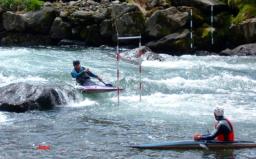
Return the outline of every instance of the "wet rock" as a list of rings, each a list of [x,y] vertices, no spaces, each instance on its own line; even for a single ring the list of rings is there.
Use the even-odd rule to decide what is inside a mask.
[[[247,44],[239,46],[233,49],[228,49],[224,50],[219,54],[230,56],[234,55],[243,56],[247,56],[251,55],[255,56],[256,54],[256,43],[250,43],[252,44]]]
[[[235,25],[231,26],[230,31],[231,29],[231,33],[233,36],[231,37],[233,42],[236,43],[249,43],[256,42],[256,18],[251,18],[237,25]]]
[[[129,63],[136,64],[136,65],[140,64],[141,61],[140,58],[141,57],[143,61],[149,60],[150,61],[162,61],[166,60],[160,55],[155,53],[149,48],[145,46],[142,46],[142,47],[127,51],[128,52],[124,52],[120,53],[121,60],[122,60]]]
[[[120,36],[121,35],[139,35],[144,33],[145,19],[143,14],[137,6],[133,5],[129,5],[125,3],[121,4],[117,4],[113,6],[111,15],[115,22],[115,26]]]
[[[166,52],[183,51],[188,51],[189,49],[189,32],[190,34],[189,30],[185,29],[184,31],[171,34],[164,37],[159,40],[151,42],[145,45],[154,51],[158,51],[156,52],[162,51]]]
[[[60,94],[54,89],[49,87],[41,86],[34,86],[29,84],[23,83],[17,83],[15,84],[11,84],[0,88],[0,110],[2,111],[17,112],[24,112],[30,110],[45,110],[52,109],[54,106],[58,105],[63,104],[62,98]]]
[[[86,43],[83,41],[72,40],[66,39],[62,39],[58,44],[58,45],[63,46],[86,46]]]
[[[56,17],[51,27],[51,32],[50,30],[51,38],[56,39],[61,39],[70,38],[72,35],[71,28],[71,26],[68,22],[64,22],[60,17]]]
[[[146,32],[149,37],[158,38],[171,34],[175,32],[182,27],[184,27],[186,24],[188,20],[188,13],[186,12],[181,12],[174,7],[170,7],[170,8],[163,10],[156,11],[147,21],[146,24]]]

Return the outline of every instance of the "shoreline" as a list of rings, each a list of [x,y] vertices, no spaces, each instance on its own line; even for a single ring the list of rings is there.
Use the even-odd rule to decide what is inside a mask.
[[[256,55],[256,47],[251,45],[256,45],[256,17],[251,17],[237,24],[227,22],[223,19],[232,16],[229,6],[222,2],[216,0],[212,6],[215,10],[211,17],[208,12],[210,5],[203,2],[197,3],[193,1],[189,4],[183,3],[179,4],[159,3],[149,9],[135,0],[128,3],[124,2],[114,3],[100,3],[89,0],[83,0],[79,1],[73,1],[65,3],[58,2],[52,3],[46,1],[40,10],[27,12],[22,12],[8,11],[0,8],[0,46],[36,46],[40,45],[44,46],[77,45],[85,47],[116,46],[117,40],[117,32],[119,36],[131,36],[142,35],[142,44],[157,53],[164,53],[173,55],[194,54],[198,52],[202,52],[207,55],[212,53],[220,55]],[[120,43],[121,46],[137,45],[138,41],[134,40]],[[214,23],[207,21],[212,17]],[[190,16],[190,11],[193,11],[193,16]],[[193,23],[193,27],[190,27],[191,23]]]
[[[198,56],[256,56],[256,43],[252,43],[254,44],[249,44],[241,45],[233,49],[228,49],[224,50],[221,52],[212,52],[205,50],[198,50],[179,52],[180,51],[168,52],[155,52],[151,50],[148,48],[150,51],[150,53],[157,55],[163,54],[173,56],[193,55]],[[103,45],[101,46],[88,46],[80,45],[74,44],[76,45],[4,45],[0,45],[0,48],[11,48],[15,47],[20,48],[32,48],[36,49],[40,48],[45,49],[73,49],[79,49],[96,48],[109,49],[114,51],[112,52],[116,52],[116,46]],[[128,45],[120,47],[120,49],[138,49],[138,47],[130,45]],[[146,46],[142,46],[142,47],[146,47],[147,48]]]

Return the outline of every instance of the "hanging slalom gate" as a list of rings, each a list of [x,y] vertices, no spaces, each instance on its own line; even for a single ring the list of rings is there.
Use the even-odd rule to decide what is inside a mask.
[[[214,7],[215,6],[211,5],[210,10],[210,26],[211,24],[210,37],[211,45],[214,45],[214,30],[215,32],[214,27]],[[189,36],[190,40],[190,48],[192,51],[194,47],[193,32],[193,9],[191,8],[189,12],[190,18],[190,38]]]
[[[211,21],[211,45],[214,45],[214,27],[213,29],[214,25],[213,27],[214,19],[214,8],[212,4],[211,7],[211,19],[210,17]]]
[[[190,13],[190,49],[192,50],[194,48],[193,35],[193,9],[191,8],[189,15]]]
[[[117,43],[116,52],[117,68],[117,86],[118,104],[119,106],[120,100],[120,56],[119,43],[120,41],[131,40],[139,40],[139,42],[138,47],[141,48],[141,39],[142,39],[141,35],[139,36],[127,36],[123,37],[118,35],[120,34],[117,34]],[[139,84],[140,98],[140,102],[142,98],[142,67],[141,63],[142,65],[142,59],[140,55],[139,58]]]

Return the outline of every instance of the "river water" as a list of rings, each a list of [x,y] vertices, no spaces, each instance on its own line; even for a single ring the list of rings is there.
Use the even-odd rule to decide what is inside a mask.
[[[50,111],[32,111],[24,113],[16,113],[0,112],[0,158],[6,159],[21,158],[31,159],[40,158],[73,158],[77,159],[82,158],[178,158],[184,159],[191,158],[207,158],[211,159],[220,158],[256,158],[256,149],[209,151],[198,150],[194,151],[153,151],[149,150],[141,151],[127,147],[134,144],[155,143],[166,141],[192,139],[192,135],[196,132],[204,132],[213,128],[214,122],[212,111],[217,106],[225,107],[226,116],[233,121],[236,132],[236,138],[243,140],[256,140],[256,57],[184,56],[179,57],[165,56],[166,61],[143,61],[143,89],[142,102],[139,102],[139,80],[138,66],[125,62],[121,62],[121,86],[125,89],[120,98],[120,103],[118,107],[116,93],[98,94],[91,95],[76,93],[76,100],[66,99],[68,104],[59,106]],[[100,76],[107,82],[116,83],[116,63],[113,48],[98,49],[100,48],[75,49],[53,48],[0,48],[0,87],[16,82],[38,83],[49,85],[59,85],[66,88],[75,86],[74,81],[69,77],[72,69],[72,60],[79,59],[87,67]],[[44,142],[52,148],[48,151],[37,151],[34,146]]]

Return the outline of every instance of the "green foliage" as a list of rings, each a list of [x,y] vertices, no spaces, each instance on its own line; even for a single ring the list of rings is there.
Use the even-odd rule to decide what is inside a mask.
[[[40,9],[43,4],[43,1],[39,0],[0,0],[0,6],[3,8],[7,10],[18,11],[26,10],[27,11],[32,11]]]
[[[254,6],[249,4],[245,4],[246,5],[242,5],[240,8],[238,15],[233,19],[233,23],[235,23],[236,24],[241,22],[247,19],[254,17],[256,17],[256,6]]]
[[[237,15],[233,18],[232,22],[236,24],[241,22],[249,18],[255,17],[256,15],[256,1],[254,0],[220,0],[226,3],[230,7],[234,9],[238,9],[239,11]]]

